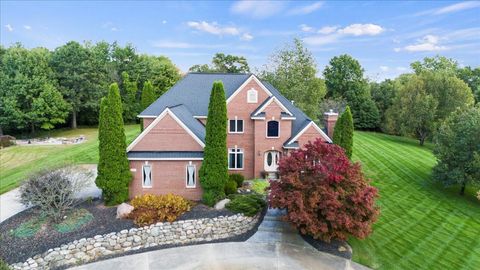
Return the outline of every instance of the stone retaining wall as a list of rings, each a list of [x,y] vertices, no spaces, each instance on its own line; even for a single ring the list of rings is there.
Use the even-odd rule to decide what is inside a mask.
[[[212,218],[207,218],[192,220],[176,221],[172,223],[165,222],[139,228],[134,228],[102,235],[97,235],[91,238],[85,238],[68,243],[56,248],[50,249],[46,252],[35,256],[22,263],[18,263],[11,265],[14,269],[47,269],[70,265],[81,264],[96,260],[105,256],[124,253],[125,252],[162,245],[177,244],[189,244],[197,242],[205,242],[227,238],[243,234],[253,228],[259,219],[259,215],[252,217],[247,217],[242,214],[237,214],[232,216]]]

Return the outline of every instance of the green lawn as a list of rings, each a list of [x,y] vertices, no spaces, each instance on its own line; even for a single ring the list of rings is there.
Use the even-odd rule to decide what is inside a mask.
[[[480,203],[473,197],[474,189],[470,187],[465,198],[458,195],[458,187],[447,189],[431,181],[431,170],[436,161],[428,146],[421,148],[415,140],[375,133],[363,132],[356,132],[354,139],[354,159],[361,162],[365,172],[379,190],[380,196],[378,203],[381,208],[381,215],[374,227],[374,232],[368,239],[362,240],[352,239],[348,242],[353,246],[355,261],[379,269],[480,269]]]
[[[54,131],[49,134],[52,137],[73,137],[81,134],[86,136],[87,141],[83,143],[75,145],[36,146],[16,146],[0,149],[0,194],[10,190],[18,186],[22,180],[32,172],[40,169],[67,163],[74,164],[97,163],[98,159],[98,135],[97,128],[80,128],[75,130],[71,130],[67,129]],[[132,141],[140,131],[139,125],[126,125],[125,128],[128,142]]]

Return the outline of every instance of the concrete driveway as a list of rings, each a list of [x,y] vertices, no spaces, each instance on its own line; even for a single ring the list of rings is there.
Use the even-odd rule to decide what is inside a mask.
[[[20,195],[19,190],[18,188],[0,195],[0,223],[4,221],[14,215],[26,209],[26,207],[20,203],[19,199]],[[92,171],[93,175],[89,182],[87,187],[75,195],[78,198],[87,198],[89,197],[96,198],[101,196],[101,190],[95,185],[96,171],[96,165],[80,165],[87,169]]]

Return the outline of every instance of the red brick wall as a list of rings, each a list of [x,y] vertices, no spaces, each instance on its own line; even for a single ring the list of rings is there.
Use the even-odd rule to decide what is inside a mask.
[[[196,171],[197,179],[196,188],[186,188],[186,167],[190,162],[187,160],[183,161],[148,161],[148,164],[152,166],[152,188],[142,188],[142,166],[146,161],[130,161],[130,169],[136,169],[136,172],[132,172],[134,178],[130,184],[130,197],[132,198],[137,195],[148,194],[161,194],[174,193],[190,200],[201,200],[202,192],[201,186],[198,177],[198,171],[201,165],[201,161],[192,161],[192,164],[196,165]]]
[[[227,148],[234,148],[236,144],[238,148],[244,148],[244,170],[230,170],[229,173],[242,173],[248,180],[257,176],[254,172],[255,160],[255,144],[254,142],[255,122],[250,119],[250,115],[263,101],[269,97],[267,93],[253,80],[244,87],[238,93],[227,105],[227,114],[229,119],[234,119],[236,115],[238,119],[244,119],[244,133],[238,134],[227,133]],[[258,91],[258,103],[247,103],[247,91],[253,88]]]
[[[145,130],[155,119],[156,118],[143,118],[143,126]]]
[[[298,142],[300,147],[302,147],[310,141],[313,142],[317,139],[321,137],[322,141],[327,141],[319,134],[321,133],[312,126],[311,126],[299,137]]]
[[[166,114],[163,119],[159,121],[153,129],[146,135],[133,147],[132,151],[203,151],[202,146],[175,121],[170,115]]]

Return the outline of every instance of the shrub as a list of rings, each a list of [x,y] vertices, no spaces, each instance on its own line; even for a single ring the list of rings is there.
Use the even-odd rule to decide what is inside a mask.
[[[226,195],[234,194],[237,193],[237,182],[233,180],[229,180],[226,184],[224,190]]]
[[[222,193],[218,193],[220,192],[213,190],[215,191],[204,191],[203,195],[202,200],[204,204],[209,206],[212,207],[220,200],[224,198],[225,194],[223,190]]]
[[[20,188],[20,202],[26,206],[37,206],[41,215],[51,218],[56,222],[60,220],[65,215],[66,211],[72,208],[78,201],[74,198],[75,193],[80,191],[87,186],[89,178],[93,176],[86,170],[69,166],[62,168],[50,170],[43,170],[32,175],[24,182]]]
[[[9,265],[4,261],[2,261],[4,260],[0,258],[0,270],[9,270],[11,269]]]
[[[19,238],[26,238],[31,237],[36,235],[40,230],[47,222],[46,218],[41,216],[37,216],[39,217],[34,217],[22,223],[12,231],[12,235]]]
[[[14,137],[7,135],[1,135],[0,138],[0,148],[5,147],[7,147],[11,146],[15,144],[15,137]]]
[[[257,193],[263,195],[264,195],[268,192],[266,190],[270,185],[269,181],[262,179],[256,179],[252,181],[252,190]]]
[[[320,139],[314,142],[310,142],[302,149],[291,152],[289,156],[282,159],[279,164],[280,180],[271,182],[269,200],[271,207],[283,208],[287,209],[287,219],[297,227],[301,233],[310,235],[314,238],[329,242],[333,239],[346,240],[350,235],[359,238],[364,238],[370,234],[372,229],[372,223],[376,221],[380,211],[374,202],[377,197],[377,189],[369,185],[362,172],[359,163],[352,164],[343,151],[338,145],[323,143]]]
[[[55,224],[54,226],[57,231],[61,233],[66,233],[74,231],[83,226],[87,224],[94,219],[94,217],[88,210],[84,209],[78,209],[74,211],[73,211],[67,215],[65,219],[60,223],[59,224]]]
[[[175,221],[180,215],[190,210],[191,206],[190,202],[182,197],[174,194],[158,195],[145,194],[141,196],[137,196],[130,202],[135,209],[130,213],[129,217],[133,219],[135,224],[140,226],[149,225],[158,222],[162,222],[166,221],[171,222]]]
[[[241,195],[231,196],[232,200],[226,206],[226,208],[233,212],[238,213],[242,213],[247,216],[254,216],[262,209],[266,206],[266,203],[262,197],[262,196],[255,194],[249,194],[247,195]]]
[[[236,182],[237,187],[239,188],[243,186],[243,181],[244,183],[245,178],[242,174],[234,173],[229,175],[229,180],[232,181],[232,180]]]
[[[206,133],[205,137],[204,158],[199,173],[201,181],[201,185],[204,191],[203,196],[203,200],[210,206],[214,205],[217,201],[225,196],[224,191],[225,184],[228,180],[228,169],[227,142],[227,113],[225,92],[222,81],[215,81],[213,85],[210,97],[208,111],[208,120],[205,127]]]

